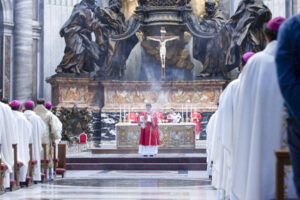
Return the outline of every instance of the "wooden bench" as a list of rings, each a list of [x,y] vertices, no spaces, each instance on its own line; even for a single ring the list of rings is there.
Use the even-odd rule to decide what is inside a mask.
[[[291,164],[289,153],[289,151],[287,150],[279,150],[275,152],[277,160],[276,165],[276,199],[279,200],[284,200],[284,178],[285,176],[284,167]]]
[[[63,179],[66,171],[66,144],[58,144],[58,158],[60,159],[56,160],[59,162],[57,162],[57,166],[55,166],[55,174],[57,175],[61,175]],[[54,155],[56,154],[55,152]]]
[[[47,177],[47,173],[48,167],[50,161],[51,160],[47,159],[47,144],[42,144],[43,154],[41,161],[41,166],[43,171],[41,175],[41,178],[42,182],[46,182],[48,181]]]
[[[4,180],[5,174],[8,169],[8,168],[3,162],[2,164],[2,160],[0,157],[0,165],[1,163],[0,170],[0,195],[5,193],[4,182]]]
[[[20,169],[23,165],[23,163],[19,162],[18,161],[18,157],[17,144],[13,144],[12,147],[13,147],[14,157],[14,179],[10,181],[10,190],[13,191],[19,189],[20,189]]]
[[[28,187],[33,184],[33,173],[34,167],[36,164],[35,160],[34,162],[33,159],[32,144],[29,144],[29,159],[30,157],[28,164],[28,174],[26,178],[26,186]]]

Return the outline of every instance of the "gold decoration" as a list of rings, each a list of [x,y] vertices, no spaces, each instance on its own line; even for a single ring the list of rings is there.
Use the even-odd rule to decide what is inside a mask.
[[[135,10],[138,5],[138,4],[137,0],[121,0],[122,4],[122,7],[121,12],[124,14],[126,22],[132,15],[133,15]]]

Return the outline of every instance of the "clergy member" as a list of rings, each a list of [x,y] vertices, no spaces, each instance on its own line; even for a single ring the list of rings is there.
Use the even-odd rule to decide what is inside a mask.
[[[16,120],[15,129],[16,127],[16,134],[15,136],[17,141],[18,162],[22,162],[24,164],[23,165],[20,169],[20,181],[23,186],[26,182],[26,180],[28,169],[28,164],[30,159],[29,150],[29,145],[30,139],[32,135],[32,127],[31,123],[30,123],[22,112],[20,112],[21,107],[22,107],[20,102],[16,100],[15,100],[10,103],[14,115]]]
[[[279,27],[285,19],[280,16],[269,21],[265,27],[265,32],[268,43],[266,47],[263,51],[256,54],[252,57],[246,65],[240,76],[240,80],[238,94],[234,129],[238,134],[233,157],[232,174],[232,181],[231,198],[238,200],[269,199],[274,199],[275,195],[276,173],[275,168],[276,164],[276,160],[274,152],[285,147],[284,139],[286,135],[283,125],[285,121],[284,103],[280,91],[276,72],[275,55],[277,44],[276,38]],[[287,180],[287,184],[292,180]]]
[[[195,109],[191,114],[191,118],[194,124],[195,122],[196,126],[195,131],[196,135],[196,139],[200,139],[201,126],[202,116],[200,113],[201,112],[197,112]]]
[[[176,113],[174,108],[171,108],[171,110],[167,117],[169,123],[179,123],[181,119],[181,115],[177,113]]]
[[[207,140],[206,140],[207,158],[207,165],[208,163],[207,170],[208,174],[211,179],[212,176],[212,164],[213,166],[212,152],[213,140],[215,133],[216,122],[217,114],[217,110],[210,118],[206,128]]]
[[[225,90],[223,92],[220,98],[218,112],[219,110],[219,121],[218,125],[220,128],[220,132],[222,129],[222,134],[219,139],[220,139],[221,151],[219,156],[223,156],[223,162],[221,163],[216,162],[215,166],[220,172],[220,181],[219,179],[221,193],[226,199],[230,199],[231,185],[231,181],[232,155],[234,151],[234,147],[239,144],[235,144],[237,133],[234,132],[233,126],[235,121],[234,117],[236,112],[235,107],[237,100],[239,85],[239,78],[229,83]],[[240,69],[241,72],[244,67],[252,56],[256,53],[253,52],[248,52],[243,54]]]
[[[212,171],[213,174],[212,181],[214,185],[217,189],[219,198],[224,198],[229,199],[230,195],[231,181],[232,154],[235,140],[234,135],[236,135],[233,130],[233,124],[235,121],[234,116],[235,110],[235,105],[239,87],[239,78],[230,83],[222,93],[219,100],[218,113],[218,120],[215,125],[214,144],[214,155],[215,155],[212,159],[213,162]],[[248,61],[254,54],[253,52],[248,52],[243,54],[240,69],[241,71]]]
[[[152,109],[152,105],[148,103],[146,105],[146,112],[141,113],[140,117],[139,118],[139,125],[141,128],[139,151],[139,154],[143,155],[144,157],[148,157],[148,156],[152,157],[158,153],[158,147],[160,144],[159,135],[158,124],[158,120],[157,113],[153,112]]]
[[[14,166],[14,157],[12,145],[15,143],[13,136],[14,136],[16,132],[15,127],[16,127],[15,123],[16,121],[11,109],[8,105],[1,102],[0,103],[0,130],[1,158],[2,162],[9,168],[5,171],[3,183],[4,188],[9,188],[10,186],[10,176],[13,172]]]
[[[50,111],[50,113],[51,113],[56,125],[58,130],[57,131],[57,138],[59,138],[55,140],[56,146],[61,140],[62,136],[61,136],[63,128],[62,122],[60,120],[52,111],[52,103],[50,102],[46,102],[45,105],[46,109]],[[57,150],[59,149],[57,148],[56,148]]]
[[[35,113],[42,118],[46,125],[46,133],[43,137],[42,140],[42,144],[46,144],[47,152],[47,159],[49,159],[48,169],[49,171],[47,174],[47,178],[51,180],[53,179],[53,150],[52,146],[55,145],[55,141],[61,139],[60,126],[60,125],[57,120],[52,116],[54,116],[49,110],[48,111],[44,105],[44,100],[39,100],[38,99],[36,108],[34,110]]]
[[[131,107],[130,106],[130,111],[127,116],[127,118],[126,116],[127,122],[132,123],[138,123],[138,117],[136,113],[132,111]]]
[[[26,109],[24,113],[25,116],[31,124],[32,126],[32,135],[30,143],[32,144],[32,160],[38,161],[36,162],[38,163],[34,166],[33,173],[33,181],[41,181],[41,162],[42,142],[42,137],[46,134],[47,130],[46,129],[46,125],[42,119],[34,112],[33,111],[35,105],[33,101],[27,101],[25,104],[25,109]]]

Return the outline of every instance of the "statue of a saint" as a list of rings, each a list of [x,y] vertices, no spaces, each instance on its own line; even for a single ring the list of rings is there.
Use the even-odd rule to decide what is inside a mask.
[[[218,47],[217,36],[214,38],[194,38],[194,51],[193,53],[195,58],[201,61],[203,65],[203,71],[201,72],[201,76],[206,76],[217,75],[222,72],[222,69],[224,65],[224,59],[222,60],[221,52]],[[218,10],[216,4],[214,0],[209,0],[205,2],[205,9],[206,13],[201,20],[199,26],[200,30],[204,32],[214,33],[218,33],[225,24],[226,23],[226,19],[222,12]]]
[[[230,39],[224,39],[228,41],[222,41],[226,43],[230,40],[229,47],[226,57],[226,67],[228,72],[236,67],[240,66],[241,59],[242,55],[246,52],[256,52],[260,51],[264,49],[266,44],[266,40],[263,32],[263,28],[264,24],[270,20],[272,16],[271,12],[268,7],[264,5],[263,1],[247,0],[242,0],[239,5],[236,12],[230,19],[226,25],[224,32],[224,36],[230,37]],[[223,43],[224,48],[227,45]]]
[[[61,29],[60,33],[61,37],[65,38],[66,45],[65,52],[63,59],[59,65],[56,70],[57,73],[77,73],[75,74],[91,72],[94,70],[94,66],[93,61],[99,59],[99,55],[100,53],[92,39],[91,32],[92,34],[93,14],[93,9],[95,6],[95,0],[82,0],[79,4],[75,5],[71,16]]]

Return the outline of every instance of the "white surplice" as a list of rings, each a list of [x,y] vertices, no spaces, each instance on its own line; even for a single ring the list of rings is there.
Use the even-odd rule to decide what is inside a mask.
[[[218,142],[218,158],[215,158],[214,166],[212,171],[217,171],[216,173],[219,177],[213,177],[213,182],[217,183],[215,187],[219,190],[221,195],[225,195],[226,199],[230,197],[231,180],[231,176],[232,156],[234,135],[233,130],[235,106],[237,95],[238,93],[239,79],[236,79],[229,84],[223,92],[220,98],[218,110],[218,122],[216,125],[217,135],[216,135]],[[218,179],[215,182],[214,179]]]
[[[41,162],[42,142],[42,138],[46,133],[47,132],[45,123],[44,122],[36,113],[30,110],[26,110],[24,113],[25,116],[31,124],[32,126],[32,136],[30,142],[32,145],[32,159],[37,161],[37,163],[34,167],[33,174],[33,180],[36,181],[41,181]]]
[[[18,138],[17,148],[18,156],[18,162],[22,162],[24,164],[23,165],[20,170],[20,182],[26,182],[26,178],[28,170],[28,164],[30,159],[29,150],[29,144],[32,133],[32,126],[23,113],[18,111],[13,111],[14,117],[15,115],[16,122],[15,126],[16,126],[17,133],[16,137]]]
[[[266,200],[275,198],[275,179],[276,175],[275,171],[276,161],[274,151],[280,149],[283,144],[283,127],[284,105],[283,99],[280,92],[277,77],[274,57],[277,45],[276,40],[267,45],[265,50],[253,56],[248,62],[240,76],[240,81],[234,128],[239,134],[236,143],[236,148],[234,151],[232,171],[232,194],[231,199],[244,200]]]
[[[212,167],[211,163],[212,159],[211,157],[212,153],[212,145],[214,134],[214,130],[216,119],[217,112],[211,116],[211,117],[206,127],[207,140],[206,140],[207,158],[207,162],[208,166],[207,168],[209,177],[210,176],[212,175]]]
[[[13,137],[15,130],[15,126],[14,122],[16,121],[12,112],[11,108],[7,105],[0,102],[0,134],[1,154],[1,159],[3,163],[7,165],[8,169],[5,174],[4,179],[4,183],[3,181],[4,188],[8,188],[10,185],[10,173],[13,173],[14,157],[12,145],[14,141],[13,142]]]

